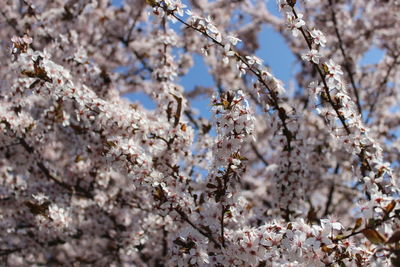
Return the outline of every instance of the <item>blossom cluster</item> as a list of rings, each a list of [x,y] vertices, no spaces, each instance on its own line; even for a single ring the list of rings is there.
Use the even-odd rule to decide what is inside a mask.
[[[282,14],[276,14],[265,1],[243,1],[125,0],[119,7],[105,0],[77,1],[5,1],[0,12],[0,35],[2,41],[0,75],[0,261],[8,266],[225,266],[397,266],[400,261],[400,205],[398,179],[400,148],[398,138],[399,106],[399,1],[308,1],[278,0],[277,5]],[[285,84],[276,76],[268,58],[263,58],[257,50],[264,45],[258,38],[267,25],[282,36],[299,62],[294,83]],[[214,83],[210,88],[199,84],[190,89],[182,80],[200,55]],[[362,59],[370,48],[377,48],[384,54],[379,62],[365,65]],[[206,100],[211,116],[195,108],[198,99]]]

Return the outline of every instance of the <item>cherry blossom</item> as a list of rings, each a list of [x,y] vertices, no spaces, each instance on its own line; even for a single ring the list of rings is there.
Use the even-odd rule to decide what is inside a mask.
[[[119,7],[106,0],[74,1],[4,1],[0,12],[1,58],[0,79],[0,261],[6,266],[271,266],[396,266],[400,263],[399,243],[400,207],[398,180],[399,156],[398,126],[399,122],[399,4],[395,1],[309,1],[277,0],[278,15],[267,1],[247,1],[125,0]],[[297,62],[295,70],[282,70],[292,74],[290,83],[281,81],[273,64],[258,51],[263,45],[259,36],[269,26],[283,38]],[[190,89],[182,81],[200,54],[214,83],[210,88],[199,84]],[[376,49],[383,55],[374,62],[365,62],[365,55]],[[154,105],[150,108],[136,97],[137,93],[147,96]],[[204,100],[201,105],[211,116],[195,108],[199,99]]]
[[[313,49],[307,52],[303,55],[302,56],[303,59],[309,61],[311,61],[316,64],[319,64],[319,60],[321,56],[317,50]]]

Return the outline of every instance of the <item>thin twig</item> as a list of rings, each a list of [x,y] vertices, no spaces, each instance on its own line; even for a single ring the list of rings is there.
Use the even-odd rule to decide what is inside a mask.
[[[342,55],[344,59],[344,65],[345,69],[349,76],[353,91],[356,98],[356,104],[360,115],[362,118],[362,110],[361,103],[357,87],[354,78],[352,70],[351,72],[350,63],[350,59],[347,55],[344,48],[344,44],[342,40],[341,36],[339,32],[336,16],[332,0],[328,0],[331,8],[331,13],[332,19],[334,26],[336,35],[338,39],[339,45]]]
[[[344,128],[347,134],[350,135],[351,133],[350,129],[346,123],[346,120],[342,114],[340,113],[338,104],[334,102],[330,94],[330,92],[325,76],[322,71],[319,65],[313,62],[312,63],[319,74],[323,83],[324,87],[324,91],[327,97],[328,101],[334,110],[336,114]],[[362,149],[358,156],[361,162],[362,166],[361,170],[363,175],[365,176],[366,171],[371,171],[372,169],[367,158],[366,158],[364,149]],[[312,45],[311,42],[302,26],[300,29],[299,29],[303,36],[310,50],[312,49]],[[297,20],[298,16],[294,8],[292,8],[293,14]]]
[[[335,184],[332,180],[332,182],[328,195],[327,202],[325,208],[325,210],[323,216],[325,217],[329,214],[329,210],[332,203],[335,188]],[[334,173],[335,175],[338,174],[339,168],[339,164],[337,164]]]
[[[182,208],[175,208],[174,210],[179,214],[181,218],[195,229],[201,234],[206,237],[212,242],[219,248],[221,248],[221,244],[213,237],[211,233],[208,233],[193,223],[181,209]]]
[[[283,131],[282,131],[287,141],[287,145],[286,149],[288,152],[292,151],[291,141],[296,137],[292,133],[287,126],[287,116],[286,112],[283,108],[279,106],[279,98],[277,92],[271,90],[263,78],[259,70],[253,69],[251,65],[237,52],[235,54],[236,59],[246,65],[249,71],[255,75],[260,83],[269,91],[271,104],[277,112],[279,118],[282,122]],[[204,31],[200,30],[184,21],[172,12],[168,10],[165,10],[168,14],[172,16],[177,20],[189,28],[194,30],[200,33],[205,36],[218,46],[224,47],[224,45],[211,36],[210,36]]]
[[[263,156],[259,151],[255,144],[253,143],[255,142],[251,142],[251,146],[257,157],[259,159],[263,162],[265,166],[269,166],[269,164]]]
[[[381,82],[378,87],[377,93],[375,101],[373,101],[368,112],[367,118],[366,119],[366,123],[368,123],[371,118],[372,114],[373,113],[377,103],[382,90],[383,89],[385,84],[387,83],[392,70],[393,70],[395,65],[398,63],[397,60],[399,56],[400,55],[396,55],[394,58],[394,62],[393,63],[389,68],[384,78]]]

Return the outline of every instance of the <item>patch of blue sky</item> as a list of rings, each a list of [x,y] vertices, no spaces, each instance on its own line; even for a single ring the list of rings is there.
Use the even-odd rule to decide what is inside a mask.
[[[282,37],[270,27],[263,26],[259,36],[260,42],[260,48],[256,53],[257,56],[265,60],[265,62],[271,69],[274,74],[280,79],[286,83],[293,77],[294,70],[293,63],[295,58],[285,43]],[[194,54],[194,65],[188,73],[180,79],[180,84],[188,91],[193,90],[196,85],[208,87],[213,87],[214,83],[212,78],[208,71],[208,69],[200,55]],[[210,112],[209,99],[203,97],[195,99],[192,103],[192,106],[200,111],[201,116],[208,118],[210,117]],[[143,94],[137,93],[126,96],[133,100],[144,100],[143,105],[146,107],[153,107],[155,103],[148,103],[150,99]],[[279,12],[275,1],[269,1],[268,6],[273,14],[278,15]],[[181,23],[177,23],[169,25],[179,33],[182,27]],[[116,6],[120,6],[123,4],[123,0],[112,0],[112,4]]]
[[[277,78],[281,80],[287,85],[291,79],[293,79],[294,75],[297,70],[295,63],[296,62],[295,57],[290,50],[281,34],[277,33],[273,28],[263,25],[261,31],[259,35],[260,49],[256,52],[256,56],[257,56],[264,60],[264,63],[270,68],[272,72]]]
[[[283,37],[271,27],[263,25],[259,37],[260,47],[256,52],[256,56],[260,57],[276,77],[284,82],[286,90],[292,81],[297,86],[294,80],[295,74],[299,70],[299,66],[294,55],[292,54]],[[216,88],[213,79],[209,73],[208,69],[203,60],[201,55],[194,54],[194,65],[185,76],[184,76],[177,82],[182,85],[186,91],[191,91],[197,86],[212,87]],[[190,104],[199,111],[199,115],[206,118],[210,118],[210,110],[209,99],[206,97],[198,97]],[[383,51],[373,46],[369,51],[367,51],[361,61],[361,65],[376,63],[382,58]],[[148,96],[142,93],[133,93],[126,96],[134,101],[139,101],[147,108],[154,108],[155,105]],[[276,1],[268,0],[267,6],[273,15],[280,16]],[[180,34],[183,26],[179,23],[169,25]],[[113,5],[120,6],[123,2],[123,0],[112,0]]]
[[[130,92],[132,93],[125,94],[124,97],[128,98],[132,103],[136,103],[141,105],[145,108],[151,110],[155,109],[156,105],[154,101],[147,94],[143,92]],[[127,66],[121,66],[114,69],[114,72],[124,74],[128,73],[127,72],[130,68]]]
[[[267,7],[270,12],[274,15],[276,16],[280,16],[281,13],[280,13],[278,5],[276,0],[266,0],[267,4]]]
[[[123,0],[111,0],[112,5],[116,6],[117,7],[121,7],[123,4]]]
[[[137,103],[141,105],[145,108],[149,110],[153,110],[156,108],[156,104],[146,93],[142,92],[133,92],[125,95],[125,97],[129,99],[133,103]]]
[[[214,87],[214,81],[209,73],[208,68],[204,62],[202,56],[195,54],[193,58],[194,60],[194,65],[185,76],[181,77],[180,83],[187,91],[191,91],[197,86],[210,87]],[[211,115],[210,110],[211,108],[209,99],[205,97],[198,97],[192,101],[191,106],[199,111],[200,115],[205,118],[210,118]]]
[[[384,51],[375,46],[373,46],[365,53],[360,61],[360,64],[363,66],[371,64],[375,64],[377,63],[382,59],[384,55]]]

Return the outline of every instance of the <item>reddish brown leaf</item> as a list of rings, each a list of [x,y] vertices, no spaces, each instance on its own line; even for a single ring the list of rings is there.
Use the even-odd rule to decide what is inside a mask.
[[[384,236],[383,236],[377,231],[373,229],[364,229],[362,232],[364,235],[371,243],[376,244],[381,244],[386,242],[386,240]]]
[[[400,229],[399,229],[395,231],[392,235],[387,242],[388,243],[395,243],[399,241],[400,241]]]
[[[387,214],[389,214],[395,207],[396,203],[394,200],[390,202],[384,209]]]
[[[355,225],[352,231],[353,232],[359,228],[361,226],[362,222],[362,218],[358,218],[355,223]]]

